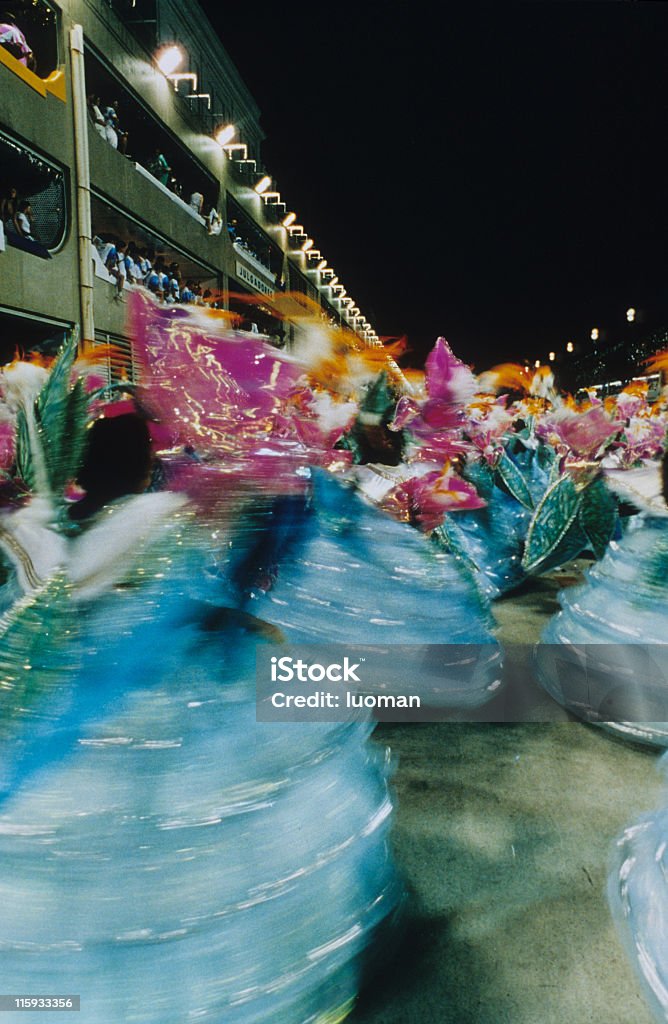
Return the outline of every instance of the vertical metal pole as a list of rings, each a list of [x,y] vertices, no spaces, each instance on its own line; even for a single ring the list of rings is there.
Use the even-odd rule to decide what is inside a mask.
[[[78,237],[81,319],[82,332],[81,343],[84,350],[91,345],[95,337],[94,314],[94,279],[91,249],[92,235],[87,110],[83,30],[81,25],[74,25],[70,33],[70,48],[73,104]]]

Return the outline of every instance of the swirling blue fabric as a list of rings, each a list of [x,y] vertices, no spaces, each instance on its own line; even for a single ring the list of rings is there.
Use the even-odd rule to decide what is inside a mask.
[[[665,1024],[668,1020],[668,809],[664,808],[646,816],[627,828],[616,844],[612,869],[609,877],[608,892],[612,912],[630,958],[641,980],[646,997],[657,1021]],[[668,766],[664,757],[662,763],[664,774]]]
[[[2,800],[0,804],[0,970],[4,989],[25,993],[81,993],[82,1019],[91,1024],[133,1020],[145,1024],[182,1024],[187,1020],[258,1024],[343,1019],[359,986],[362,959],[378,927],[393,914],[402,896],[387,842],[393,808],[388,789],[389,762],[383,748],[369,745],[370,723],[263,725],[255,722],[254,653],[264,627],[214,603],[221,582],[204,570],[210,554],[172,536],[159,559],[148,551],[140,569],[106,597],[77,604],[59,581],[21,609],[21,649],[3,648],[0,706]],[[16,656],[33,651],[22,672]]]
[[[500,690],[501,652],[493,634],[488,602],[481,595],[464,564],[411,527],[392,519],[361,498],[351,485],[317,470],[310,505],[300,513],[298,542],[284,546],[274,586],[266,592],[257,589],[249,593],[245,608],[278,627],[291,643],[403,645],[391,664],[386,682],[389,691],[417,693],[428,704],[456,708],[474,708],[491,699]],[[436,646],[450,649],[430,666],[424,650]]]
[[[562,610],[549,621],[536,652],[536,668],[539,681],[557,702],[584,718],[634,740],[661,746],[668,746],[668,657],[666,653],[666,622],[668,618],[668,517],[636,516],[621,540],[611,542],[604,558],[586,571],[586,582],[559,594]]]

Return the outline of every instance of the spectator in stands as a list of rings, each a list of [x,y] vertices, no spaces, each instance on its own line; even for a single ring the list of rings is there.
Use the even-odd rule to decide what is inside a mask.
[[[180,272],[178,264],[174,262],[170,265],[169,272],[169,278],[166,290],[165,297],[166,301],[173,302],[179,302],[181,297],[181,281]]]
[[[201,216],[204,202],[204,198],[201,192],[196,191],[191,194],[189,201],[190,207],[198,214]]]
[[[234,243],[238,240],[237,227],[237,222],[234,218],[228,222],[227,227],[227,231],[229,236],[232,243]]]
[[[104,259],[106,269],[111,273],[116,267],[118,260],[118,252],[115,241],[114,239],[110,239],[110,246],[107,250]]]
[[[114,100],[112,104],[103,111],[106,127],[108,141],[124,155],[126,155],[128,137],[128,133],[120,128],[118,110],[119,104],[119,100]]]
[[[160,279],[159,274],[156,268],[152,268],[145,279],[145,284],[148,290],[159,296],[160,290]]]
[[[207,218],[207,227],[209,235],[220,235],[222,230],[223,222],[222,218],[215,208],[216,207],[212,207]]]
[[[98,235],[93,236],[93,244],[97,251],[103,265],[106,269],[107,256],[113,247],[113,243],[110,241],[106,241]]]
[[[118,149],[118,136],[114,126],[113,121],[108,120],[106,112],[109,108],[105,108],[103,113],[104,121],[104,136],[106,140],[114,149]]]
[[[115,239],[113,246],[108,252],[105,264],[107,269],[116,282],[116,293],[115,298],[121,299],[127,276],[125,258],[125,243]]]
[[[16,16],[12,10],[5,8],[0,11],[0,44],[23,65],[35,72],[36,64],[33,52],[27,41],[25,36],[16,23]]]
[[[166,187],[170,181],[171,169],[159,146],[156,148],[152,159],[148,166],[149,172],[159,181]]]
[[[0,201],[0,220],[7,230],[14,231],[13,219],[17,211],[18,201],[18,189],[14,186],[10,186],[4,192]]]
[[[127,277],[128,281],[133,284],[142,284],[144,275],[139,264],[139,256],[136,244],[130,240],[127,248],[125,260]]]
[[[187,304],[193,303],[195,299],[195,295],[193,289],[193,280],[188,280],[185,286],[181,290],[181,302]]]
[[[107,140],[106,123],[100,107],[100,101],[99,96],[91,93],[88,97],[88,112],[95,129],[102,138]]]
[[[32,210],[30,200],[25,199],[18,202],[17,210],[14,216],[13,221],[16,233],[21,237],[34,241],[36,240],[33,235],[32,216]]]
[[[155,294],[159,298],[164,298],[169,280],[169,275],[165,272],[164,258],[161,256],[157,256],[153,269],[150,273],[146,281],[147,288]]]
[[[138,262],[142,277],[142,279],[145,283],[147,277],[152,270],[152,264],[148,256],[146,248],[139,250]]]

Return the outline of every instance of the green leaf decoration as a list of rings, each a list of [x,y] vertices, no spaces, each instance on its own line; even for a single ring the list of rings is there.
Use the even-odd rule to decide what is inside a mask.
[[[537,507],[529,525],[522,565],[526,572],[531,573],[546,568],[548,559],[556,552],[568,533],[577,517],[582,498],[570,476],[562,476],[548,489]],[[561,558],[565,560],[573,556],[569,555]],[[574,546],[569,544],[568,549]]]
[[[549,468],[552,472],[556,464],[558,470],[558,460],[554,448],[548,444],[540,442],[536,450],[536,458],[541,469],[546,470]]]
[[[548,489],[554,485],[558,481],[561,476],[560,460],[557,458],[555,452],[555,458],[551,465],[548,482]]]
[[[60,493],[68,482],[76,477],[82,463],[87,443],[87,431],[89,400],[82,379],[77,379],[69,394],[66,410],[66,416],[64,428],[64,448],[52,469],[51,479],[52,487],[56,493]]]
[[[69,410],[70,400],[70,378],[77,351],[76,337],[73,333],[61,348],[51,369],[47,380],[36,399],[35,408],[51,489],[57,492],[61,489],[69,456],[68,447]]]
[[[579,556],[590,544],[586,534],[580,525],[579,519],[577,516],[564,536],[554,549],[548,554],[537,570],[538,573],[545,573]]]
[[[35,485],[35,469],[28,425],[24,409],[20,407],[17,414],[16,445],[16,467],[18,476],[31,491]]]
[[[72,654],[75,638],[76,620],[66,596],[67,582],[59,575],[38,591],[16,602],[0,620],[0,744],[18,736],[24,730],[30,730],[37,720],[43,721],[44,717],[53,715],[63,696],[68,692],[76,670],[76,659]]]
[[[496,467],[496,476],[500,486],[525,507],[531,511],[534,507],[534,503],[528,486],[522,473],[504,451]]]
[[[442,525],[432,531],[431,538],[436,545],[454,556],[456,567],[461,575],[472,585],[475,592],[480,612],[484,616],[488,626],[493,629],[495,625],[488,599],[484,592],[480,568],[470,556],[466,550],[465,543],[461,530],[452,516],[446,516]]]
[[[477,460],[467,462],[463,470],[462,475],[465,480],[473,484],[477,492],[481,498],[487,501],[491,500],[495,484],[494,471],[485,460]]]
[[[614,532],[617,520],[617,505],[615,500],[602,479],[598,478],[582,492],[579,514],[579,520],[597,558],[602,557]]]

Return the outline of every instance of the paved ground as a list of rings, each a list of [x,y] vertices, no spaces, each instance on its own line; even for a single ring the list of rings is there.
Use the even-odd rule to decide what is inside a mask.
[[[529,723],[513,725],[459,723],[381,726],[375,739],[389,745],[400,760],[394,784],[399,802],[393,843],[410,893],[404,929],[395,954],[369,983],[348,1024],[649,1024],[651,1017],[612,924],[605,895],[610,850],[622,828],[662,799],[654,752],[626,744],[590,726],[573,722],[537,690],[530,699]],[[571,568],[496,606],[502,641],[532,640],[554,608],[557,587],[577,580],[577,569]]]

